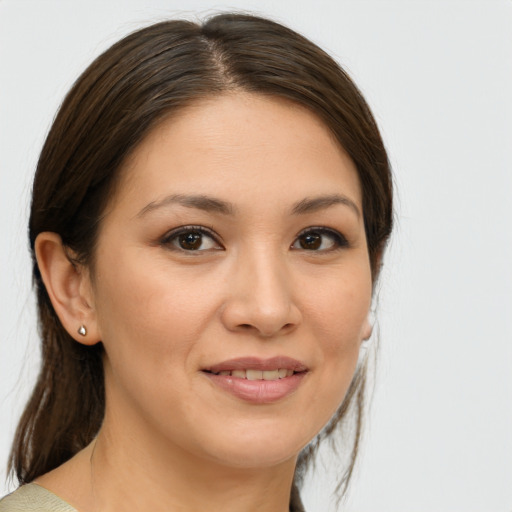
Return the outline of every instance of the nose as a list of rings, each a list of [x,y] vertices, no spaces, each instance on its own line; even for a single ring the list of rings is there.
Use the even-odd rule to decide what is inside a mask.
[[[302,315],[294,297],[294,283],[285,263],[269,251],[258,254],[239,256],[227,284],[227,296],[223,306],[221,314],[222,322],[228,330],[238,332],[252,332],[258,336],[266,338],[289,333],[296,329],[302,320]]]

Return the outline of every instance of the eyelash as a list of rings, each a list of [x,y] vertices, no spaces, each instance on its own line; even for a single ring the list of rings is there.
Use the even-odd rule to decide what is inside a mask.
[[[175,229],[165,235],[160,244],[173,250],[180,251],[186,253],[199,253],[205,251],[195,250],[187,250],[177,246],[173,246],[172,242],[180,236],[186,234],[193,233],[210,238],[218,245],[221,245],[215,234],[213,230],[202,226],[188,225],[190,226],[183,226]]]
[[[187,253],[200,253],[210,249],[185,249],[172,243],[181,235],[193,233],[198,235],[205,236],[213,240],[217,245],[222,246],[213,230],[202,226],[190,225],[177,228],[166,234],[161,241],[161,245],[176,251]],[[302,237],[312,234],[330,237],[333,241],[333,247],[326,249],[316,250],[312,249],[296,248],[307,252],[325,253],[342,249],[349,247],[349,243],[344,235],[334,229],[323,227],[309,227],[298,234],[291,247]],[[213,249],[217,251],[222,249]]]
[[[345,236],[336,230],[324,227],[318,227],[311,227],[304,230],[297,236],[296,240],[292,246],[302,237],[312,234],[317,234],[322,236],[322,237],[326,235],[332,239],[334,243],[332,248],[325,249],[318,251],[305,249],[301,249],[308,252],[320,252],[324,253],[347,248],[349,247],[349,243]]]

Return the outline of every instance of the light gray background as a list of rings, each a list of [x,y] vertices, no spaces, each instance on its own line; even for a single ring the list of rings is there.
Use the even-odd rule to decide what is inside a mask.
[[[362,456],[345,510],[352,512],[512,511],[512,4],[509,0],[455,1],[391,1],[251,0],[228,3],[204,0],[44,1],[0,0],[0,344],[0,461],[3,470],[16,422],[35,376],[38,352],[26,246],[26,223],[31,178],[42,142],[61,99],[76,77],[94,57],[125,34],[145,24],[172,16],[196,16],[234,8],[269,15],[304,33],[335,56],[358,82],[378,118],[394,169],[398,194],[396,232],[386,258],[380,303],[381,349],[376,390]],[[320,472],[304,492],[308,511],[325,512],[329,509],[329,480]],[[0,470],[0,494],[10,488]]]

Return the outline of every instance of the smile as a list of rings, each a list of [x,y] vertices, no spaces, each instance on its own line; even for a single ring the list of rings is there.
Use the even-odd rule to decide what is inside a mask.
[[[308,368],[302,363],[289,357],[280,356],[269,359],[261,359],[253,357],[240,358],[222,362],[202,370],[202,372],[216,388],[246,402],[256,404],[269,404],[284,399],[296,391],[302,383],[304,378],[309,372]]]
[[[295,372],[293,370],[284,368],[279,368],[281,369],[267,370],[264,371],[255,369],[239,370],[224,370],[217,373],[215,375],[230,376],[237,378],[250,380],[252,381],[257,380],[261,380],[272,381],[282,379],[287,377],[291,377]]]

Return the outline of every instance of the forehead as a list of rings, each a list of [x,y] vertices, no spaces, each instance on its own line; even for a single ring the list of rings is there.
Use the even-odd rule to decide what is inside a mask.
[[[286,99],[249,93],[236,92],[197,101],[159,124],[141,143],[124,166],[116,195],[119,202],[127,199],[133,204],[157,200],[159,196],[175,193],[214,194],[236,204],[264,198],[267,205],[300,199],[306,192],[311,195],[339,192],[350,196],[355,203],[361,206],[360,184],[355,166],[326,125],[313,113],[304,107]]]

